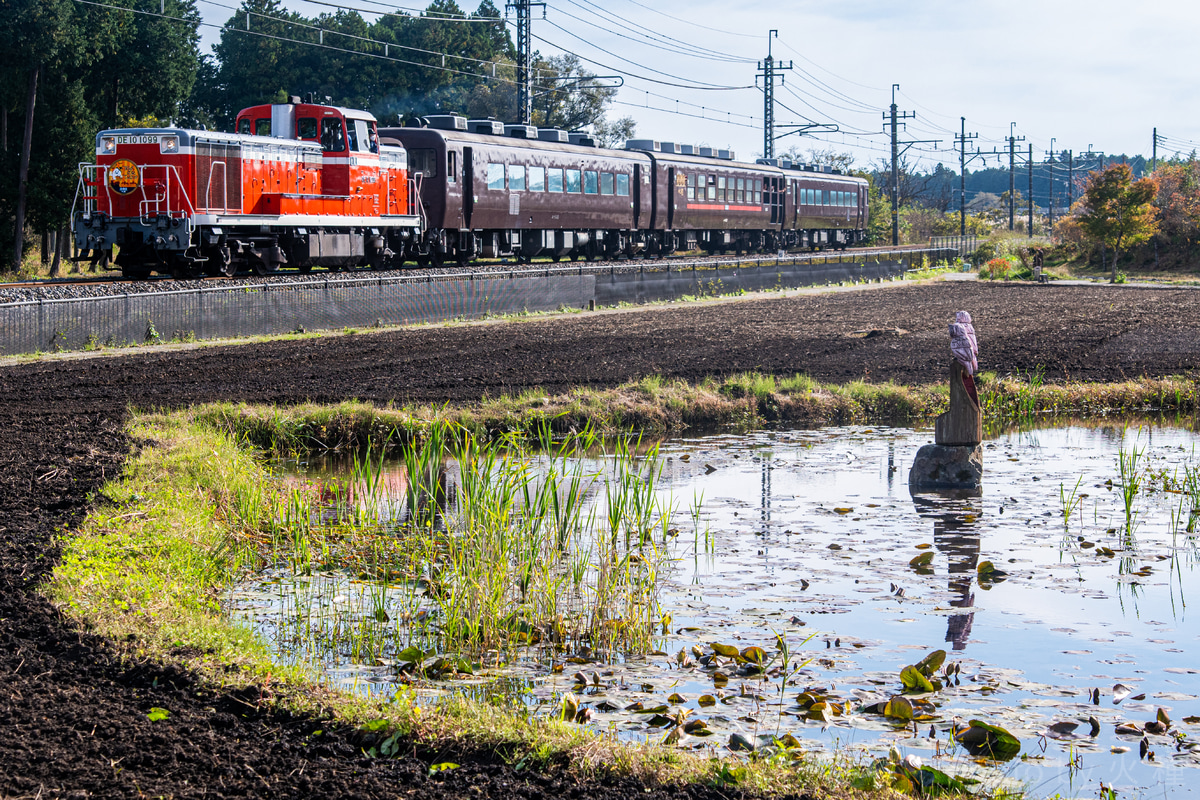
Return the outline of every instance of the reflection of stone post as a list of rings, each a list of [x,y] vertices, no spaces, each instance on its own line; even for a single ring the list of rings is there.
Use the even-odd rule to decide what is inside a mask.
[[[934,520],[934,546],[946,557],[948,575],[947,588],[955,597],[948,603],[954,608],[973,609],[967,613],[952,614],[948,617],[945,641],[950,642],[956,651],[965,649],[971,634],[974,614],[974,585],[980,550],[980,537],[977,522],[983,513],[979,489],[914,493],[912,497],[916,510],[922,517]]]

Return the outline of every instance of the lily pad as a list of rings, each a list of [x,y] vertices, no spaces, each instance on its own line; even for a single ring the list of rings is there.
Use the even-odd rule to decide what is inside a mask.
[[[991,725],[980,720],[970,720],[967,727],[957,730],[954,738],[973,755],[988,757],[998,761],[1007,761],[1019,754],[1021,747],[1020,740],[1002,727]]]

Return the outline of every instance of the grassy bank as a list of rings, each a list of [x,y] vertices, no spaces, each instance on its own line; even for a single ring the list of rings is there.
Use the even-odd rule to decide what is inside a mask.
[[[524,707],[451,696],[438,702],[420,700],[403,688],[392,697],[371,699],[334,692],[305,670],[273,664],[266,645],[225,617],[219,601],[222,590],[258,561],[253,541],[269,535],[272,524],[287,515],[288,494],[250,451],[202,421],[205,410],[167,415],[136,415],[130,424],[131,439],[143,443],[127,464],[124,476],[102,488],[103,503],[78,530],[63,538],[63,559],[45,590],[64,611],[108,638],[128,657],[180,662],[217,687],[255,686],[264,701],[325,720],[320,727],[352,726],[365,753],[380,757],[420,751],[437,754],[440,761],[486,754],[529,766],[568,770],[580,776],[620,775],[671,785],[698,782],[768,794],[794,793],[801,789],[830,797],[885,797],[896,765],[878,771],[868,765],[804,760],[796,749],[782,746],[768,757],[750,759],[720,758],[666,748],[629,745],[561,719],[561,714],[534,718]]]
[[[402,444],[437,422],[449,422],[486,436],[533,431],[547,425],[558,434],[590,428],[601,435],[633,430],[652,435],[690,430],[753,429],[769,424],[812,426],[869,423],[909,424],[927,422],[948,407],[948,389],[945,385],[907,386],[856,381],[846,384],[822,384],[800,375],[787,378],[759,374],[739,374],[722,379],[708,378],[696,384],[654,377],[611,389],[580,389],[554,396],[537,390],[460,406],[413,405],[381,407],[353,401],[331,406],[310,404],[285,407],[220,403],[199,409],[197,418],[257,447],[277,453],[364,448],[374,443]],[[1200,409],[1200,376],[1184,376],[1102,384],[1086,383],[1046,384],[1038,374],[1002,377],[983,372],[977,379],[988,425],[998,426],[1031,421],[1050,415],[1085,416],[1161,413],[1191,414]]]

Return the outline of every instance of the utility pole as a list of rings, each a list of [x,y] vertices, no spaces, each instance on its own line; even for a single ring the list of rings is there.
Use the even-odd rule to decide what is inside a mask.
[[[1030,239],[1034,236],[1034,207],[1033,190],[1034,186],[1033,179],[1033,146],[1031,142],[1028,146],[1028,157],[1027,161],[1028,173],[1028,235]]]
[[[1068,214],[1073,203],[1073,151],[1069,150],[1067,151],[1068,171],[1068,181],[1067,185],[1068,199]]]
[[[898,204],[899,185],[898,160],[901,152],[899,148],[898,133],[900,120],[915,119],[915,112],[898,112],[895,95],[900,84],[892,84],[892,102],[890,106],[890,112],[884,115],[885,120],[890,120],[891,158],[891,201],[892,223],[892,246],[899,246]],[[906,142],[904,150],[917,142]]]
[[[777,71],[793,69],[792,61],[775,63],[772,53],[772,39],[777,38],[778,30],[771,29],[768,36],[768,54],[765,61],[759,62],[757,77],[763,77],[764,105],[764,158],[769,159],[774,157],[775,126],[774,115],[774,92],[775,80]],[[783,84],[783,76],[779,75],[780,83]]]
[[[1151,174],[1156,170],[1157,152],[1158,137],[1156,126],[1153,130],[1152,158],[1151,163]]]
[[[978,138],[978,133],[973,133],[968,135],[965,130],[965,117],[961,117],[961,133],[955,135],[956,141],[960,150],[960,237],[965,237],[965,185],[966,145],[967,141]]]
[[[1055,156],[1054,149],[1056,138],[1052,136],[1051,145],[1047,158],[1047,162],[1049,166],[1049,183],[1048,224],[1051,241],[1053,241],[1054,207],[1054,168],[1053,170]]]
[[[1015,142],[1026,140],[1024,136],[1018,137],[1014,137],[1015,122],[1010,122],[1009,150],[1010,172],[1009,199],[1009,231],[1015,230]]]
[[[532,115],[532,86],[531,12],[532,6],[540,6],[544,9],[546,3],[529,0],[511,0],[506,5],[506,10],[515,8],[517,19],[517,79],[518,97],[517,120],[518,124],[530,124]]]

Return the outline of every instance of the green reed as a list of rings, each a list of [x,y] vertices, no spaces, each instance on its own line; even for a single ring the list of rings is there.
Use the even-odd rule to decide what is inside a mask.
[[[302,485],[289,491],[258,544],[270,551],[265,560],[296,575],[279,635],[317,660],[336,657],[371,664],[417,648],[479,652],[545,642],[588,646],[598,651],[644,652],[653,649],[652,637],[663,616],[657,597],[674,508],[657,493],[663,466],[657,447],[620,439],[605,450],[590,431],[556,440],[545,427],[532,442],[517,435],[488,440],[448,424],[435,424],[420,440],[410,435],[399,453],[404,489],[395,507],[387,492],[384,464],[377,452],[354,455],[350,481]]]
[[[1119,486],[1125,514],[1125,528],[1128,533],[1132,533],[1137,515],[1135,507],[1135,502],[1145,477],[1144,467],[1138,464],[1144,453],[1144,448],[1139,449],[1135,438],[1134,446],[1129,449],[1122,446],[1118,453],[1119,481]]]

